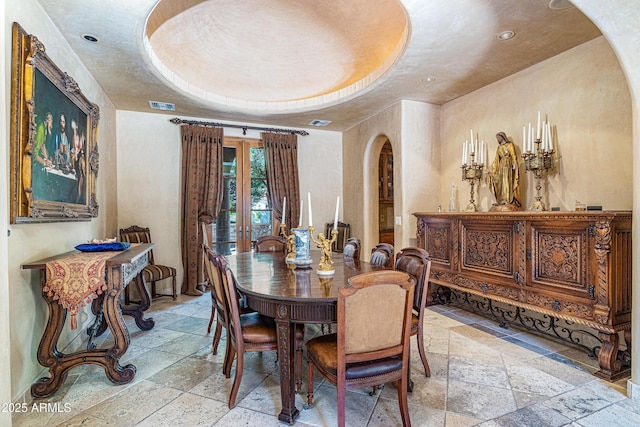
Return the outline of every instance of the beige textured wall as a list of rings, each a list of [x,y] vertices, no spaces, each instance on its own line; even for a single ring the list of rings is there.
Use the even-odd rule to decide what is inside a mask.
[[[436,207],[435,200],[440,186],[439,171],[439,149],[438,145],[439,107],[412,101],[403,101],[390,107],[376,116],[362,122],[344,133],[344,172],[345,192],[350,202],[345,208],[345,221],[351,224],[351,235],[362,239],[362,254],[369,254],[372,247],[379,242],[378,233],[378,157],[384,141],[388,138],[392,146],[394,157],[394,217],[400,217],[401,224],[395,226],[395,246],[399,248],[409,246],[415,237],[415,222],[411,214],[426,205]]]
[[[402,112],[401,103],[397,103],[374,117],[364,121],[343,133],[343,166],[344,192],[348,200],[345,205],[344,216],[344,222],[351,224],[351,235],[361,239],[362,247],[362,254],[369,254],[371,247],[377,243],[378,217],[377,199],[378,195],[377,177],[378,173],[378,159],[379,153],[386,139],[390,141],[394,155],[394,165],[398,162],[402,154],[401,147],[401,118]],[[394,187],[401,185],[401,177],[394,167]],[[394,211],[398,206],[394,204]]]
[[[116,209],[116,186],[115,109],[92,77],[69,47],[35,0],[8,0],[5,11],[6,15],[3,24],[4,34],[11,35],[11,22],[16,21],[29,33],[35,35],[43,43],[49,56],[62,70],[67,72],[74,78],[85,95],[100,108],[98,143],[100,155],[100,167],[97,185],[97,192],[100,209],[98,218],[83,222],[9,225],[7,269],[8,273],[11,346],[10,350],[11,366],[11,394],[14,399],[29,388],[33,381],[45,372],[37,361],[36,352],[47,320],[48,310],[42,297],[38,273],[20,269],[23,263],[69,251],[76,245],[96,237],[113,236],[115,231]],[[77,335],[85,333],[83,329],[89,316],[85,313],[79,317],[79,329],[72,331],[66,326],[59,341],[61,350]],[[5,83],[10,91],[11,36],[4,40]],[[9,131],[7,125],[5,141],[9,141]],[[9,148],[7,143],[4,155],[8,156]]]
[[[442,186],[440,196],[443,206],[448,208],[449,190],[452,182],[457,188],[457,210],[464,210],[469,200],[470,184],[461,181],[460,170],[462,143],[470,138],[470,128],[488,145],[488,164],[494,159],[497,146],[495,135],[498,131],[505,131],[516,144],[520,163],[520,174],[523,209],[530,207],[535,195],[535,181],[530,174],[525,174],[521,156],[522,144],[522,126],[531,122],[536,125],[538,109],[548,116],[557,133],[558,172],[548,178],[548,187],[543,186],[543,200],[547,207],[557,206],[564,211],[574,209],[576,200],[592,205],[602,205],[604,209],[632,209],[632,161],[631,102],[628,86],[618,61],[606,40],[601,37],[446,104],[442,108]],[[476,197],[481,211],[487,211],[495,200],[484,181]]]
[[[5,301],[9,301],[8,262],[8,238],[3,229],[0,233],[0,358],[3,362],[0,366],[0,403],[10,403],[12,399],[11,391],[10,372],[11,348],[5,344],[10,342],[10,315],[9,306]],[[9,129],[7,117],[9,115],[7,105],[8,100],[6,78],[1,78],[0,83],[0,129],[4,129],[1,138],[6,141],[9,139]],[[7,144],[0,151],[0,170],[7,171],[8,165]],[[8,223],[6,196],[0,203],[0,223],[4,224]],[[0,194],[8,194],[9,186],[6,173],[1,173],[0,178]],[[11,427],[11,412],[0,412],[0,425]],[[3,23],[0,35],[0,46],[7,46],[5,26]],[[3,57],[0,63],[0,76],[5,76],[5,61]],[[5,22],[5,8],[0,6],[0,22]]]
[[[178,268],[178,289],[181,285],[183,276],[180,238],[181,204],[180,200],[181,158],[180,127],[169,122],[172,116],[126,111],[117,111],[118,173],[118,227],[123,228],[134,224],[150,227],[155,244],[154,255],[156,262]],[[332,220],[335,212],[336,196],[342,196],[342,138],[340,133],[312,129],[309,136],[298,136],[298,146],[301,193],[305,202],[303,224],[308,225],[307,206],[307,192],[311,192],[314,224],[317,232],[324,232],[324,222]],[[243,137],[241,129],[224,128],[225,136]],[[260,131],[248,130],[246,138],[260,139]],[[195,120],[204,120],[200,118],[187,118]]]
[[[402,101],[402,154],[399,173],[402,177],[401,185],[400,205],[396,207],[397,215],[402,215],[402,226],[396,228],[396,237],[401,244],[396,245],[397,249],[408,246],[416,246],[416,220],[412,213],[426,209],[435,211],[441,203],[438,196],[443,182],[440,175],[441,163],[441,145],[439,144],[440,114],[441,107],[429,104],[409,101]]]

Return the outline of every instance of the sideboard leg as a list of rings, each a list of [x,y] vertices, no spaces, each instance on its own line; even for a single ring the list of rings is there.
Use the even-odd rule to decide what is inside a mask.
[[[610,381],[615,381],[621,378],[628,376],[630,371],[628,367],[623,369],[623,363],[621,359],[622,352],[619,352],[619,337],[618,333],[599,332],[598,335],[602,342],[602,347],[598,353],[598,362],[601,369],[594,374],[598,377]],[[625,333],[625,341],[627,337]]]

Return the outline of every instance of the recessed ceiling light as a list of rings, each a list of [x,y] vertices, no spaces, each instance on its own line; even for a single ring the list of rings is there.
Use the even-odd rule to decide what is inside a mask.
[[[425,77],[421,79],[421,81],[426,82],[432,82],[436,80],[436,78],[432,76],[428,76],[430,77]]]
[[[333,121],[327,120],[313,119],[309,124],[309,125],[321,127],[324,126],[326,126],[332,122]]]
[[[501,41],[510,39],[514,37],[515,36],[515,32],[511,30],[507,30],[497,34],[496,38]]]
[[[99,41],[98,38],[90,34],[83,34],[82,37],[85,40],[91,43],[96,43]]]
[[[573,5],[570,1],[566,0],[550,0],[548,7],[551,9],[557,9],[555,10],[565,9],[571,7],[573,7]]]

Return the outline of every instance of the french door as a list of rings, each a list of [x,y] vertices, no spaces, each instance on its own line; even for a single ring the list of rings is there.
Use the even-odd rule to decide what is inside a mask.
[[[257,139],[232,138],[228,137],[224,139],[223,158],[223,168],[224,176],[222,208],[211,229],[212,245],[213,250],[224,255],[250,251],[256,239],[261,236],[272,234],[273,226],[270,203],[268,199],[264,153],[262,141]]]

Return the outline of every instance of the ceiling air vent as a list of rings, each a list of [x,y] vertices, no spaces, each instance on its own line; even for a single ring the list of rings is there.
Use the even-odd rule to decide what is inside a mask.
[[[175,104],[163,102],[153,101],[149,101],[150,107],[153,109],[168,111],[175,111]]]
[[[329,120],[325,120],[315,119],[310,122],[309,125],[321,127],[324,126],[326,126],[332,122]]]

